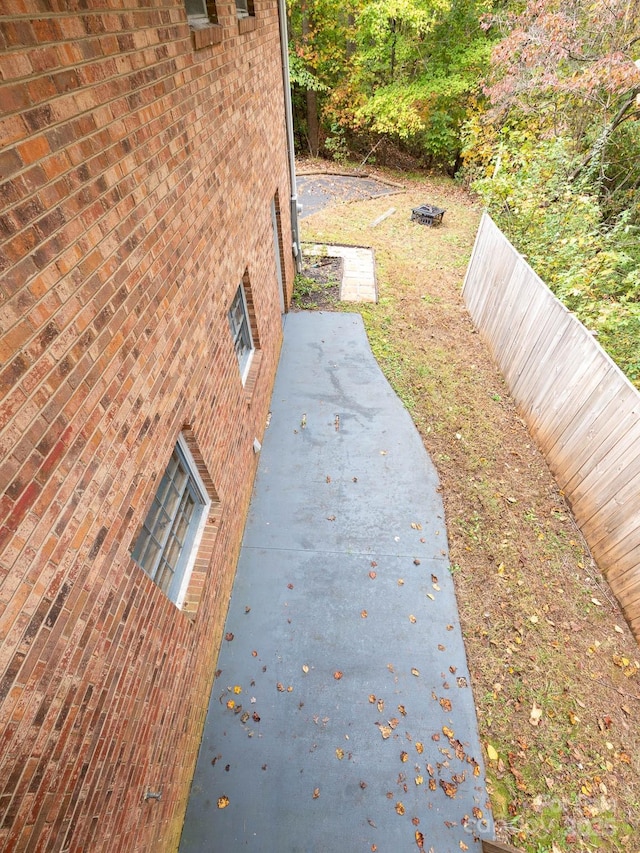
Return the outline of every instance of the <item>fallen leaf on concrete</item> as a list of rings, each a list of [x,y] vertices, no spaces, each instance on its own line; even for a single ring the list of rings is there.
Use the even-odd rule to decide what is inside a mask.
[[[320,794],[320,790],[317,786],[313,791],[312,797],[315,799],[319,798]]]
[[[424,850],[424,837],[422,833],[418,831],[415,832],[415,837],[416,843],[418,847],[420,850]]]
[[[368,617],[368,613],[367,610],[362,610],[360,615],[363,619]]]
[[[424,749],[423,743],[418,741],[415,744],[416,751],[420,754],[422,754]]]
[[[343,673],[340,671],[335,671],[333,675],[333,676],[335,680],[339,680],[343,677]]]
[[[220,796],[217,801],[217,806],[219,809],[223,809],[227,807],[229,804],[229,798],[226,795]]]
[[[451,798],[455,798],[457,791],[457,786],[452,782],[448,782],[445,780],[440,780],[440,786],[443,790],[446,795]]]
[[[369,574],[370,579],[374,580],[377,576],[376,572],[374,571],[370,571]]]
[[[409,614],[409,621],[413,624],[417,623],[415,622],[417,621],[415,616],[411,614],[410,616]]]
[[[338,760],[342,760],[344,757],[344,752],[345,751],[340,748],[336,748],[335,753]]]
[[[397,802],[395,807],[395,811],[401,816],[405,814],[405,808],[402,802]]]
[[[233,640],[234,638],[234,634],[231,632],[229,632],[225,634],[225,640],[229,642]]]
[[[420,677],[420,673],[418,669],[416,668],[412,668],[410,673],[416,677]]]
[[[385,704],[383,699],[379,699],[377,703],[377,708],[380,713],[382,713],[384,709]]]
[[[452,704],[450,700],[445,697],[440,698],[439,703],[445,712],[451,712],[452,708]]]
[[[400,760],[403,762],[407,762],[408,758],[408,754],[406,751],[402,751],[400,755]]]

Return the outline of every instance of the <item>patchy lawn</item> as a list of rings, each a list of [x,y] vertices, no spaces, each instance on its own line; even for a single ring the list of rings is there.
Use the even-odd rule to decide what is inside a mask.
[[[321,243],[333,242],[375,247],[380,304],[342,307],[362,312],[373,351],[386,375],[410,411],[441,477],[452,563],[498,835],[527,851],[640,851],[640,652],[606,583],[593,562],[564,499],[515,408],[501,376],[467,315],[460,293],[481,210],[463,190],[449,180],[386,173],[387,178],[405,183],[406,191],[390,197],[335,205],[303,221],[303,240]],[[411,209],[426,202],[446,209],[442,228],[431,228],[410,221]],[[373,228],[371,223],[393,206],[397,211]]]

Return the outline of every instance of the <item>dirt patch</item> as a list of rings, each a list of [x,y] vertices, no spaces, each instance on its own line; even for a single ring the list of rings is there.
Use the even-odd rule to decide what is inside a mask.
[[[314,309],[319,310],[336,310],[340,299],[340,290],[343,274],[343,259],[339,257],[317,256],[303,256],[303,264],[301,273],[296,277],[292,306],[294,310]]]
[[[389,175],[406,183],[406,193],[394,196],[395,214],[373,229],[369,225],[389,206],[386,198],[355,202],[318,213],[302,224],[305,241],[374,246],[380,299],[378,305],[360,306],[374,353],[387,377],[410,412],[439,471],[446,511],[451,563],[471,673],[498,837],[529,851],[638,851],[640,820],[640,653],[608,586],[591,557],[567,505],[517,411],[500,374],[465,310],[460,291],[481,211],[461,188],[449,180]],[[427,202],[448,210],[440,228],[428,228],[410,220],[412,208]]]

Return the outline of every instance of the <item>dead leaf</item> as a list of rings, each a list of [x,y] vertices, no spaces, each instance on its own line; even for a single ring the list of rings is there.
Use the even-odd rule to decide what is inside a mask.
[[[344,750],[340,748],[336,748],[335,753],[338,760],[342,760],[344,757]]]
[[[436,790],[437,786],[436,780],[434,778],[430,778],[428,784],[429,790],[434,791]]]
[[[407,762],[408,760],[408,754],[406,751],[402,751],[400,755],[400,760],[403,762]]]
[[[424,850],[424,837],[422,833],[418,831],[415,832],[415,837],[416,843],[418,847],[420,850]]]
[[[334,515],[330,515],[332,516],[327,516],[327,520],[333,522],[336,520],[336,516]]]
[[[443,734],[448,738],[451,739],[455,737],[453,730],[447,726],[443,726],[442,729]]]
[[[447,650],[446,649],[446,647],[444,645],[440,644],[438,644],[438,650],[443,651]]]
[[[362,610],[360,615],[363,619],[368,617],[368,613],[367,610]]]
[[[235,705],[235,701],[232,699],[231,699],[227,701],[226,706],[227,708],[231,710],[234,709]]]
[[[388,721],[389,725],[393,731],[396,729],[400,721],[396,718],[394,717]]]
[[[414,826],[418,826],[420,823],[420,821],[418,817],[413,817],[412,819],[412,823]]]
[[[373,828],[377,828],[377,826],[375,822],[372,819],[368,818],[367,817],[367,821],[369,825]]]
[[[329,483],[331,482],[331,478],[330,475],[327,475],[326,478],[326,482]]]
[[[457,791],[457,786],[452,782],[448,782],[445,780],[440,780],[440,786],[443,790],[446,795],[451,798],[455,798]]]
[[[418,669],[416,668],[412,668],[410,673],[416,677],[420,677],[420,673]]]
[[[416,776],[414,781],[416,786],[419,786],[423,784],[424,780],[423,776],[421,775],[417,775],[419,776]]]
[[[395,807],[395,811],[401,816],[405,814],[405,808],[402,802],[397,802]]]
[[[320,790],[317,786],[313,791],[312,797],[315,799],[319,798],[320,794]]]
[[[254,712],[252,715],[252,718],[255,723],[260,722],[260,716],[256,713],[258,712]]]
[[[369,574],[370,579],[374,580],[377,576],[377,575],[375,571],[370,571]]]
[[[384,709],[385,704],[383,699],[379,699],[377,703],[377,708],[380,713],[382,713]]]
[[[445,712],[449,713],[452,709],[452,703],[448,698],[444,697],[439,699],[439,703]]]
[[[497,761],[499,756],[496,750],[493,745],[487,743],[487,754],[490,761]]]
[[[433,601],[435,600],[435,596],[431,593],[427,593],[426,596],[427,597],[431,600]]]
[[[412,613],[409,617],[409,623],[410,621],[412,625],[415,625],[416,623],[416,618]]]
[[[252,654],[253,657],[257,657],[257,653],[258,654],[256,650],[253,650],[251,654]]]
[[[343,673],[340,671],[335,671],[333,675],[333,676],[335,680],[339,680],[343,677]]]
[[[390,727],[382,725],[383,724],[377,724],[383,739],[388,739],[392,733],[392,729]]]
[[[305,674],[309,672],[309,666],[305,664],[302,666],[302,670]]]
[[[398,579],[397,581],[397,585],[399,586],[403,586],[404,584],[404,580],[402,579]]]
[[[543,711],[534,701],[532,709],[531,709],[529,721],[532,726],[538,726],[543,715]]]
[[[422,754],[424,750],[424,747],[422,742],[417,741],[415,744],[416,751],[420,754]]]
[[[472,810],[473,816],[478,820],[482,819],[483,815],[483,813],[481,809],[476,806],[474,806]]]
[[[285,690],[284,685],[280,682],[278,682],[276,686],[277,686],[277,690],[280,692],[284,692]]]
[[[229,642],[233,640],[234,638],[234,634],[231,632],[229,632],[225,634],[225,640]]]
[[[370,694],[369,697],[369,701],[372,705],[373,704],[376,702],[376,698],[374,694]]]
[[[411,528],[417,530],[422,530],[422,525],[419,523],[415,522],[411,522]]]
[[[230,803],[229,798],[226,795],[220,796],[217,801],[217,806],[219,809],[223,809],[227,807]]]
[[[414,558],[413,563],[413,564],[417,566],[421,564],[421,562],[418,558]]]
[[[407,715],[404,705],[398,705],[398,712],[399,710],[403,717],[406,717]],[[624,707],[622,710],[624,711]]]

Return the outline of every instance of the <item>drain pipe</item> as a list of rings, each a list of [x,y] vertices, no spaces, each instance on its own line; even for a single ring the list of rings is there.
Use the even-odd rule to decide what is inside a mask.
[[[292,237],[292,249],[298,273],[302,268],[302,261],[300,247],[299,224],[298,217],[301,210],[298,203],[295,164],[292,103],[289,67],[286,0],[278,0],[280,36],[284,96],[285,116],[291,189],[290,206]]]

